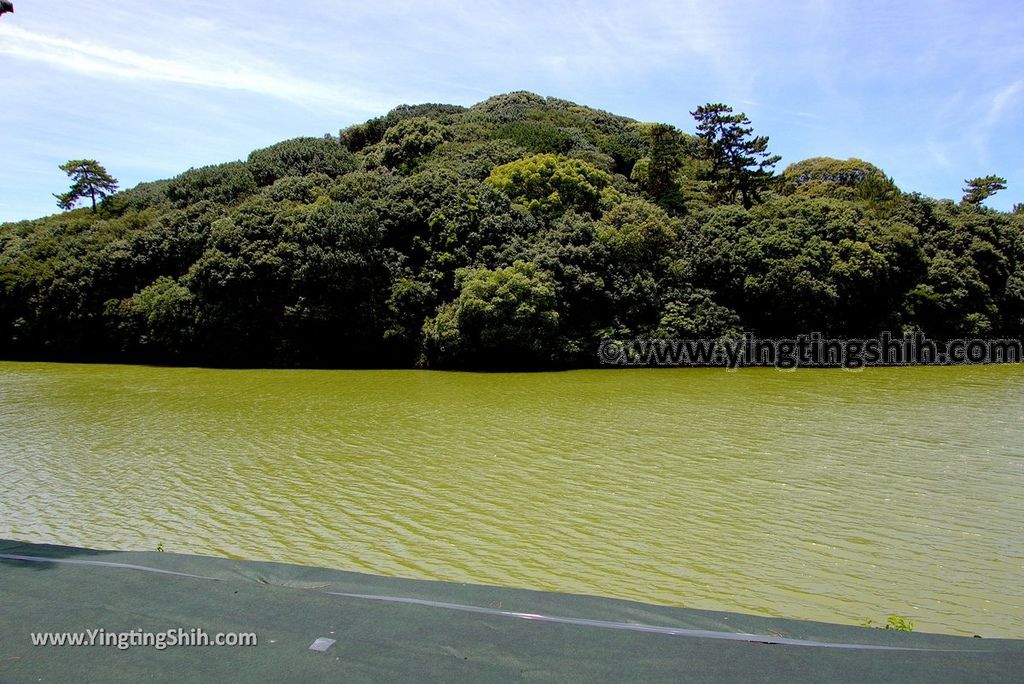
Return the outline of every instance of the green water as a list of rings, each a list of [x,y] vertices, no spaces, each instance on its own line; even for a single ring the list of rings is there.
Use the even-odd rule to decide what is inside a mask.
[[[684,606],[853,623],[897,613],[913,619],[919,630],[1024,638],[1024,367],[870,369],[866,371],[648,370],[495,375],[404,371],[245,371],[0,363],[0,537],[124,549],[152,549],[313,564],[367,572],[586,593]]]

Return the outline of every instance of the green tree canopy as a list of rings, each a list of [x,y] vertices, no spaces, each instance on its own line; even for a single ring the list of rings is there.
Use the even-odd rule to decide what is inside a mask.
[[[230,204],[253,193],[258,189],[252,174],[247,165],[241,162],[231,163],[209,166],[189,170],[172,180],[166,191],[168,197],[177,207],[184,207],[202,200],[207,200],[222,204]]]
[[[632,175],[633,180],[640,182],[650,198],[656,201],[676,187],[676,174],[681,165],[684,148],[684,134],[673,126],[665,124],[644,124],[638,127],[649,147],[649,154],[638,161],[634,167]]]
[[[518,261],[511,266],[494,270],[484,268],[464,271],[460,275],[460,292],[456,299],[440,309],[435,317],[427,321],[424,330],[428,358],[441,365],[456,363],[499,367],[506,366],[521,366],[524,360],[533,363],[550,361],[553,340],[558,332],[559,315],[556,309],[555,284],[551,274],[530,263]]]
[[[447,130],[440,124],[427,117],[414,117],[404,120],[387,130],[384,136],[383,161],[387,166],[398,167],[411,164],[421,157],[428,154],[445,141]]]
[[[620,262],[648,266],[656,263],[670,253],[679,240],[681,231],[679,219],[672,218],[660,207],[642,199],[630,198],[615,205],[601,219],[601,228],[598,233],[599,239],[607,244],[613,257]]]
[[[596,216],[618,199],[619,195],[612,186],[612,176],[583,161],[553,154],[540,154],[496,167],[486,181],[538,217],[556,217],[571,208]]]
[[[194,326],[193,296],[191,292],[168,276],[159,276],[155,282],[128,298],[121,300],[113,300],[107,303],[107,313],[115,320],[127,346],[137,345],[163,359],[173,359],[176,355],[188,350]]]
[[[719,104],[699,108],[701,138],[663,124],[643,123],[555,98],[512,92],[468,108],[433,104],[402,106],[334,137],[292,139],[254,152],[245,160],[205,167],[108,195],[116,182],[91,159],[65,165],[77,178],[61,206],[94,196],[97,211],[81,210],[0,226],[0,358],[180,363],[194,365],[408,367],[420,362],[451,367],[537,367],[594,365],[598,344],[609,337],[712,337],[742,331],[781,338],[809,332],[855,337],[919,330],[933,337],[979,335],[1024,338],[1024,215],[900,192],[882,170],[864,160],[821,158],[799,161],[774,178],[765,138],[754,137],[746,118]],[[981,194],[1005,184],[1000,177],[976,179]]]
[[[322,173],[332,177],[336,177],[354,169],[354,160],[348,149],[337,141],[311,137],[301,137],[278,143],[269,147],[254,151],[249,155],[248,166],[256,182],[262,186],[271,184],[278,179],[287,176],[298,176],[316,173]]]
[[[810,197],[827,197],[846,200],[866,200],[891,198],[897,190],[892,180],[880,169],[874,165],[861,159],[851,158],[844,160],[827,157],[816,157],[790,164],[782,173],[780,186],[783,193],[803,195]]]
[[[659,321],[655,336],[667,339],[706,339],[741,336],[741,318],[733,311],[713,301],[713,293],[703,289],[687,290],[666,304]]]

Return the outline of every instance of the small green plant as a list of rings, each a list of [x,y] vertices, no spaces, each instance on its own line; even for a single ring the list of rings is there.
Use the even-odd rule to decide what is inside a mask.
[[[885,626],[886,630],[904,631],[908,632],[913,631],[914,627],[913,623],[906,618],[895,614],[889,616]]]
[[[908,632],[913,631],[914,627],[913,622],[908,619],[894,614],[889,616],[884,627],[880,628],[887,630],[904,631]],[[867,628],[871,628],[875,627],[874,621],[869,618],[861,622],[859,626]]]
[[[158,542],[156,549],[157,552],[164,552],[164,547],[162,543],[163,542]]]

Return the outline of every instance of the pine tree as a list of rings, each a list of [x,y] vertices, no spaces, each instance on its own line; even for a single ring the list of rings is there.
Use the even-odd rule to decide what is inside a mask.
[[[718,103],[699,106],[691,115],[696,119],[698,136],[703,141],[704,153],[711,164],[711,178],[720,201],[735,202],[738,194],[744,207],[749,208],[756,202],[761,201],[761,192],[772,183],[774,165],[782,158],[767,152],[769,138],[765,136],[752,136],[751,122],[744,113],[734,114],[731,107]]]
[[[993,195],[997,192],[1006,188],[1006,179],[993,175],[965,180],[964,192],[961,204],[965,205],[978,206],[985,200]]]
[[[91,199],[92,211],[96,212],[97,196],[101,199],[117,191],[118,181],[109,174],[104,167],[94,160],[72,160],[58,167],[72,179],[73,183],[68,192],[61,194],[54,194],[60,208],[64,210],[70,210],[81,200],[87,197]]]

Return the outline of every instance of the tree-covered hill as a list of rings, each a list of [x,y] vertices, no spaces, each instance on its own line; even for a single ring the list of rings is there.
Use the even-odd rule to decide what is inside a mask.
[[[0,357],[258,366],[539,367],[593,365],[601,339],[637,337],[714,337],[742,330],[768,337],[808,333],[856,337],[920,330],[934,337],[1024,335],[1024,214],[995,212],[980,205],[994,177],[979,180],[960,203],[904,193],[877,167],[862,160],[821,158],[800,161],[774,175],[766,138],[755,137],[745,119],[716,104],[697,108],[696,136],[666,125],[642,123],[564,101],[521,92],[497,96],[470,108],[433,104],[403,107],[330,137],[293,139],[252,153],[246,160],[185,171],[173,179],[144,184],[108,197],[97,205],[0,227]]]

